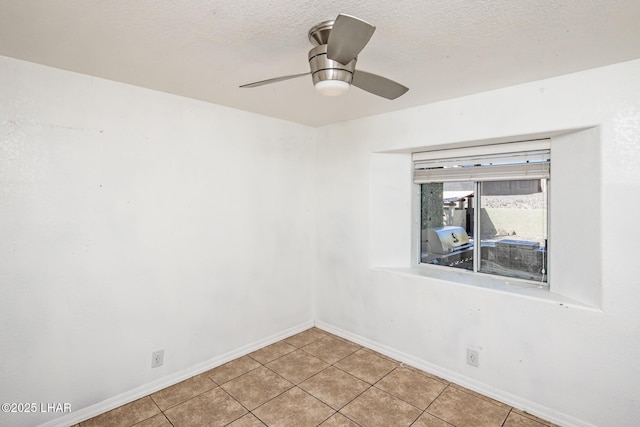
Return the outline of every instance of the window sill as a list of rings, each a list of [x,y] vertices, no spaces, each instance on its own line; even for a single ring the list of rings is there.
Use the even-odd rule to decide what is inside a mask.
[[[569,307],[580,308],[600,312],[600,309],[566,297],[556,293],[551,292],[548,285],[538,285],[532,282],[518,279],[494,276],[459,270],[452,271],[452,269],[428,265],[419,265],[414,267],[406,268],[380,267],[373,267],[374,270],[404,275],[410,277],[428,279],[446,282],[455,285],[468,286],[478,289],[508,294],[520,297],[549,302]]]

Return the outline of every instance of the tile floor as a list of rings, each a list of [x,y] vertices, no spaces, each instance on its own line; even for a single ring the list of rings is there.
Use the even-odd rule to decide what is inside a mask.
[[[408,366],[316,328],[312,328],[155,393],[81,423],[78,427],[105,426],[168,427],[199,426],[261,427],[268,426],[377,427],[481,427],[485,426],[530,427],[554,426],[545,421],[442,379]]]

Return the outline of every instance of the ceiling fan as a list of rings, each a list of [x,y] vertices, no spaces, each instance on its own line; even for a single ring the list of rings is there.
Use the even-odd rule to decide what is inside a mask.
[[[357,56],[367,44],[375,31],[375,26],[355,17],[340,13],[335,20],[322,22],[311,28],[308,34],[309,40],[315,47],[310,50],[308,56],[311,72],[284,76],[260,81],[243,85],[239,88],[251,88],[295,78],[311,74],[315,88],[323,95],[334,96],[345,93],[351,85],[376,95],[389,99],[395,99],[407,92],[408,88],[394,81],[378,75],[356,69]]]

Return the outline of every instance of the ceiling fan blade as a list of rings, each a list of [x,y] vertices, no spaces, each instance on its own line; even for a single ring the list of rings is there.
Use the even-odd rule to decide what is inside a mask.
[[[335,20],[332,28],[330,32],[327,44],[327,57],[331,60],[336,61],[342,64],[347,64],[357,57],[357,56],[366,45],[372,36],[375,30],[374,26],[358,18],[343,14],[339,14]]]
[[[409,90],[408,88],[396,82],[381,76],[363,71],[357,70],[353,73],[352,85],[353,85],[373,94],[392,100],[398,98]]]
[[[251,83],[239,86],[241,88],[251,88],[282,81],[292,79],[311,74],[308,72],[304,73],[278,77]]]

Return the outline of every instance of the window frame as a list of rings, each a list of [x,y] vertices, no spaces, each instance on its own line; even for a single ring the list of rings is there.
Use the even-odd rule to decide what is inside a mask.
[[[414,184],[418,187],[418,194],[422,195],[421,185],[428,182],[472,182],[475,194],[480,197],[473,197],[473,219],[474,223],[473,232],[473,266],[472,270],[451,267],[444,265],[430,264],[422,261],[421,237],[417,239],[417,265],[421,268],[436,268],[445,271],[458,272],[475,276],[483,276],[523,286],[533,286],[550,290],[551,274],[549,266],[549,251],[551,240],[551,230],[550,226],[551,212],[551,161],[550,138],[540,139],[461,148],[416,152],[412,153],[413,173]],[[531,180],[534,179],[544,179],[546,184],[546,238],[544,274],[546,281],[506,276],[481,271],[481,232],[480,228],[481,218],[482,182]],[[446,179],[431,179],[425,180],[425,174],[419,172],[426,165],[453,165],[460,159],[466,161],[475,159],[502,158],[512,162],[518,159],[533,160],[532,167],[527,163],[520,163],[515,166],[523,166],[524,173],[517,173],[518,167],[495,168],[499,171],[495,176],[488,172],[477,179],[444,173],[440,174]],[[417,215],[422,224],[422,201],[420,196]],[[546,156],[546,161],[539,163],[541,157]],[[421,225],[418,229],[418,235],[421,236],[422,229]],[[544,163],[545,170],[537,167]],[[480,168],[490,168],[493,166],[480,166]],[[533,176],[528,176],[530,170]]]

